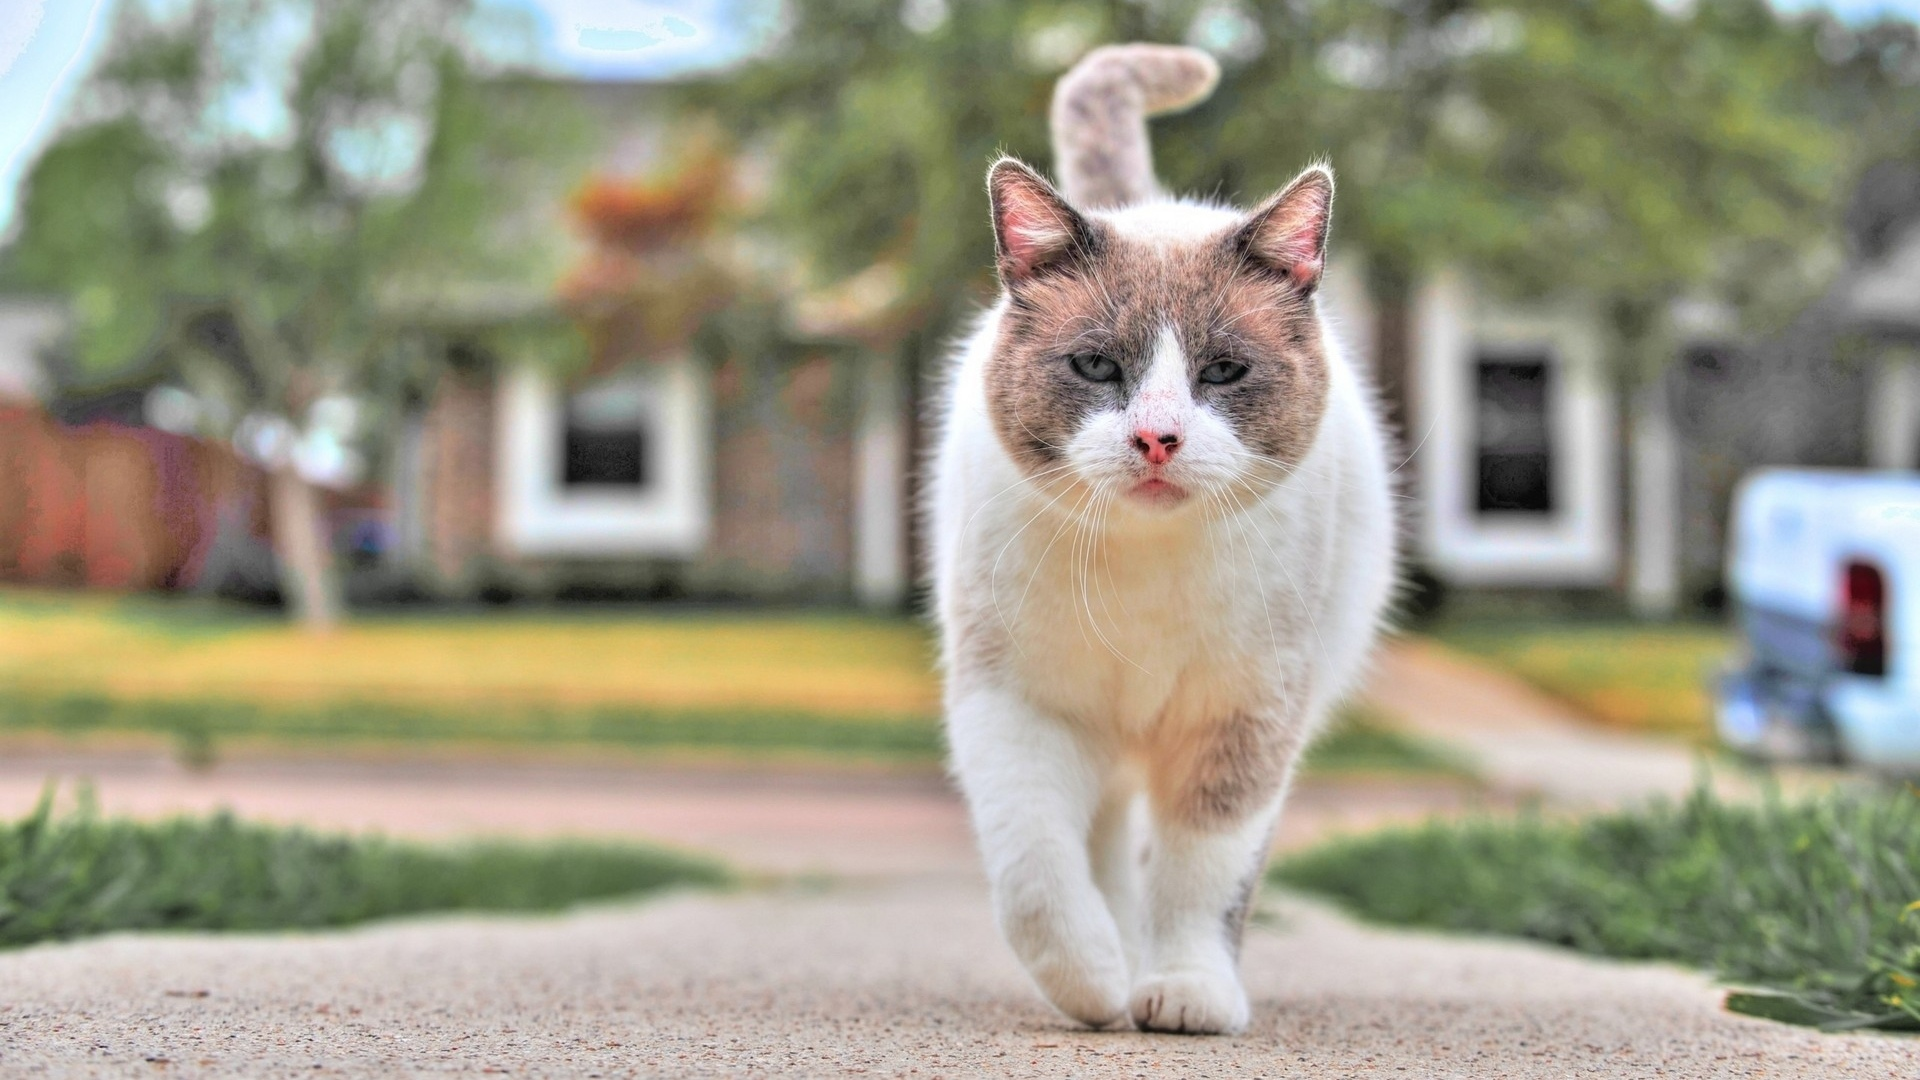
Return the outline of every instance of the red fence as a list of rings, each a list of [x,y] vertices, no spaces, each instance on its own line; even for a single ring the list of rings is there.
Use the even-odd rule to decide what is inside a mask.
[[[128,589],[184,587],[194,582],[224,516],[255,536],[265,535],[263,486],[259,474],[222,446],[149,429],[106,424],[66,428],[32,408],[0,404],[0,583]]]

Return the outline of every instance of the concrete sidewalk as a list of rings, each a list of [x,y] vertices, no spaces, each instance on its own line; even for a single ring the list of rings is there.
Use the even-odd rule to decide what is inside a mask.
[[[675,896],[643,907],[600,909],[556,919],[431,919],[335,934],[270,937],[126,936],[0,955],[0,1070],[9,1076],[413,1076],[465,1074],[571,1077],[1288,1077],[1555,1078],[1573,1076],[1909,1079],[1920,1074],[1920,1041],[1825,1035],[1725,1014],[1704,979],[1671,969],[1599,963],[1541,947],[1365,929],[1315,906],[1286,901],[1249,935],[1244,964],[1254,1004],[1253,1028],[1241,1038],[1202,1038],[1074,1030],[1043,1007],[995,934],[978,886],[927,882],[822,891]]]

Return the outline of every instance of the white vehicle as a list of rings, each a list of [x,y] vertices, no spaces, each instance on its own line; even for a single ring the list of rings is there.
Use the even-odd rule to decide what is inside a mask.
[[[1769,469],[1748,475],[1735,494],[1727,573],[1743,639],[1744,656],[1720,683],[1717,721],[1722,739],[1735,748],[1766,757],[1840,760],[1894,772],[1920,773],[1920,473]]]

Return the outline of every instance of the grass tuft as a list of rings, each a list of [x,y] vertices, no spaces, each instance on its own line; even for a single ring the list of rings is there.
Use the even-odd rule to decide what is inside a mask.
[[[55,813],[51,788],[32,814],[0,829],[0,947],[128,930],[274,930],[336,927],[390,916],[447,911],[548,912],[586,901],[632,896],[676,884],[720,885],[728,879],[723,869],[704,859],[634,845],[585,842],[476,842],[453,846],[429,846],[373,837],[325,836],[303,830],[244,823],[226,814],[149,823],[101,818],[84,790],[77,810]]]
[[[1684,802],[1572,821],[1530,815],[1514,820],[1437,823],[1342,841],[1287,859],[1272,872],[1279,882],[1336,899],[1366,918],[1386,923],[1519,936],[1613,957],[1678,961],[1700,966],[1747,990],[1729,996],[1729,1007],[1750,1014],[1831,1028],[1870,1027],[1920,1031],[1920,798],[1914,791],[1839,792],[1803,802],[1785,802],[1776,795],[1757,805],[1724,804],[1703,788]]]

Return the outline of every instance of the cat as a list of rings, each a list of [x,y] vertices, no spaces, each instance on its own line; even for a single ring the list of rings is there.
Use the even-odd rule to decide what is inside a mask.
[[[1001,294],[948,364],[927,508],[952,770],[967,802],[1003,935],[1053,1006],[1094,1028],[1129,1019],[1142,1030],[1227,1034],[1245,1029],[1250,1008],[1237,971],[1241,936],[1290,776],[1317,728],[1362,671],[1395,578],[1395,526],[1381,429],[1364,377],[1346,364],[1317,309],[1334,189],[1331,170],[1317,164],[1251,211],[1165,196],[1154,179],[1145,118],[1195,104],[1212,92],[1219,70],[1207,54],[1177,46],[1127,45],[1096,49],[1057,84],[1051,121],[1064,195],[1022,162],[1002,157],[987,174]]]

